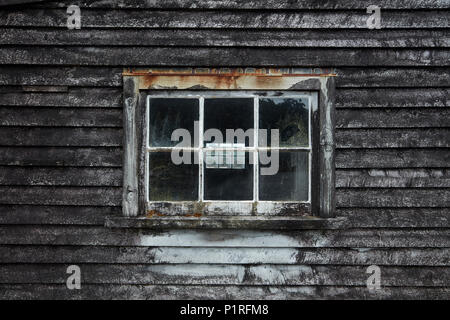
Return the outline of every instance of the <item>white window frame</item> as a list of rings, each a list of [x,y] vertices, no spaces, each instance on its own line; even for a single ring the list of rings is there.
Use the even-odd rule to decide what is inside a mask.
[[[183,208],[190,207],[214,208],[213,213],[226,213],[236,215],[246,215],[257,214],[261,215],[276,214],[288,206],[292,210],[299,209],[303,203],[311,206],[311,191],[312,177],[311,173],[312,163],[312,136],[311,132],[312,126],[311,115],[312,111],[316,111],[318,107],[318,96],[316,92],[296,91],[283,92],[277,91],[182,91],[149,93],[146,98],[145,123],[146,121],[145,144],[146,151],[145,162],[145,189],[146,211],[160,211],[162,207],[168,208],[175,214],[183,214]],[[204,111],[204,104],[205,98],[246,98],[253,99],[254,133],[254,145],[250,147],[234,148],[233,150],[249,152],[253,155],[253,200],[218,200],[204,199],[204,176],[205,172],[204,153],[206,149],[203,145]],[[259,150],[276,149],[280,151],[308,151],[308,199],[304,201],[259,201]],[[199,153],[198,174],[198,201],[153,201],[149,200],[149,164],[148,153],[153,152],[167,152],[174,150],[182,150]],[[259,123],[259,100],[266,97],[303,99],[308,101],[308,147],[258,147]],[[199,101],[199,141],[197,147],[151,147],[149,142],[151,98],[180,99],[195,99]]]

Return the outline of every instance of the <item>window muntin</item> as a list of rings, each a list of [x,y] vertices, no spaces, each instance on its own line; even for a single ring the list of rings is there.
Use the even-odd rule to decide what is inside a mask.
[[[275,210],[284,204],[311,204],[311,190],[312,128],[311,113],[313,107],[317,108],[317,96],[307,92],[251,92],[235,91],[181,92],[152,93],[147,96],[146,111],[147,130],[145,179],[147,210],[158,208],[161,203],[208,203],[219,208],[227,209],[231,206],[229,202],[249,203],[249,206],[235,204],[243,211],[254,210],[254,204],[267,210]],[[194,138],[190,145],[181,147],[177,146],[178,142],[168,141],[169,133],[168,128],[174,129],[182,122]],[[273,175],[262,175],[260,171],[269,166],[260,162],[261,153],[275,151],[279,151],[279,171]],[[226,129],[254,129],[252,139],[246,137],[245,142],[235,141],[231,145],[226,139]],[[161,159],[169,159],[172,151],[189,153],[193,163],[177,165],[167,163],[165,168]],[[225,143],[220,144],[213,141],[203,141],[203,133],[208,129],[217,127],[222,132]],[[206,160],[212,153],[235,161],[231,166],[227,163],[211,167]],[[272,145],[270,129],[279,129],[279,146]],[[173,110],[176,115],[188,115],[182,118],[171,115],[161,115],[163,105],[170,105],[167,110]],[[155,127],[164,129],[163,140],[155,133]],[[236,159],[242,158],[243,154],[246,160],[243,168]],[[165,120],[166,124],[158,124],[157,117]],[[187,122],[193,120],[198,122],[197,127]],[[171,119],[177,119],[177,124],[167,123]],[[155,166],[156,159],[160,159],[159,167]],[[267,145],[260,143],[267,137]],[[264,138],[264,129],[269,130]],[[186,109],[182,108],[186,101]]]

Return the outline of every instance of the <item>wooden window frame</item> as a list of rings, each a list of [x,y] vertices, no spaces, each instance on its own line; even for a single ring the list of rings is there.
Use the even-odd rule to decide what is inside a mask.
[[[315,73],[293,73],[256,71],[238,73],[234,71],[222,73],[213,68],[199,74],[196,70],[184,71],[151,70],[125,70],[123,75],[124,125],[123,199],[122,203],[123,217],[116,217],[108,220],[107,225],[114,227],[224,227],[228,228],[249,226],[263,228],[277,228],[282,220],[289,221],[281,224],[289,228],[307,228],[312,225],[317,226],[330,226],[327,220],[335,217],[335,168],[334,164],[335,92],[335,74],[323,72]],[[168,90],[186,91],[218,91],[223,90],[246,91],[267,91],[316,93],[318,97],[318,107],[312,114],[312,141],[317,144],[318,152],[314,152],[312,162],[312,176],[318,183],[312,184],[311,197],[311,213],[308,217],[303,216],[275,217],[271,216],[241,217],[249,223],[236,223],[235,216],[212,217],[199,215],[197,223],[192,223],[193,217],[162,217],[162,214],[150,214],[146,211],[145,180],[144,176],[146,151],[144,134],[146,125],[145,120],[148,93]],[[132,223],[130,217],[137,221]],[[300,223],[292,223],[292,219]]]

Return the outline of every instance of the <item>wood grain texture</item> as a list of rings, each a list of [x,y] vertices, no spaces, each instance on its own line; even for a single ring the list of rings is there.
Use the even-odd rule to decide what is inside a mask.
[[[293,30],[217,29],[147,29],[143,30],[129,29],[115,29],[111,30],[86,28],[68,31],[56,28],[46,28],[32,29],[31,27],[11,28],[2,27],[0,31],[0,44],[7,45],[32,45],[61,46],[65,45],[78,46],[172,46],[201,47],[215,46],[220,47],[284,47],[361,48],[442,47],[450,47],[449,31],[438,30],[404,29],[374,30],[363,30],[365,29],[339,31],[322,29],[318,30]]]
[[[442,207],[446,208],[450,207],[450,188],[434,189],[419,188],[407,189],[362,189],[342,188],[336,190],[337,206],[340,207],[370,207],[374,208],[391,207]]]
[[[336,153],[336,167],[339,168],[421,168],[440,168],[447,167],[450,162],[450,148],[434,149],[413,149],[338,149]]]
[[[138,177],[142,175],[143,171],[138,170],[139,166],[139,132],[139,111],[138,107],[142,101],[140,101],[138,79],[131,77],[125,77],[123,90],[124,98],[123,113],[124,111],[123,126],[124,130],[123,139],[124,150],[123,155],[123,174],[122,211],[124,216],[138,216],[140,207],[138,203],[139,193]]]
[[[115,127],[122,128],[122,112],[120,109],[98,108],[84,108],[81,110],[77,108],[47,108],[43,107],[31,108],[21,108],[17,107],[0,107],[0,126],[16,126],[31,127],[35,126],[42,127]]]
[[[169,47],[50,47],[52,48],[23,46],[24,47],[5,47],[0,53],[0,63],[4,64],[57,65],[65,66],[77,64],[83,66],[148,66],[147,65],[173,67],[174,63],[181,66],[194,66],[239,67],[247,65],[271,66],[276,67],[290,65],[299,65],[307,67],[325,66],[332,65],[337,67],[346,66],[368,66],[372,67],[387,66],[448,66],[448,51],[443,49],[347,49],[287,48],[283,49],[275,48],[191,48]]]
[[[450,208],[340,208],[337,215],[347,217],[350,225],[355,227],[380,228],[448,228],[450,225]]]
[[[407,169],[383,170],[372,169],[368,170],[338,170],[337,172],[336,187],[355,188],[439,188],[450,188],[450,171],[447,169],[437,169],[433,170],[429,169]]]
[[[366,266],[322,266],[300,265],[266,265],[260,266],[205,264],[140,265],[142,264],[125,265],[80,264],[84,284],[117,284],[188,285],[303,285],[320,286],[324,285],[347,286],[365,286],[367,279]],[[442,267],[407,267],[386,266],[382,267],[383,280],[383,287],[407,287],[411,286],[442,287],[447,285],[447,280],[450,276],[450,268]],[[5,284],[19,283],[60,284],[67,280],[66,264],[44,264],[46,265],[32,264],[25,265],[19,264],[0,266],[0,283]]]
[[[118,147],[35,147],[0,147],[0,165],[23,166],[67,166],[102,167],[118,167],[122,166],[122,149]]]
[[[112,215],[119,215],[121,212],[121,208],[113,206],[79,206],[81,205],[66,206],[54,205],[56,206],[40,205],[6,205],[2,204],[0,207],[0,224],[26,224],[43,225],[47,224],[66,225],[92,225],[103,226],[106,217]]]
[[[122,146],[122,128],[85,128],[43,127],[0,127],[0,145],[3,146],[101,146],[105,147]]]
[[[57,168],[53,167],[46,168],[32,167],[8,167],[0,167],[0,185],[7,186],[57,186],[122,186],[122,170],[119,168],[91,168],[61,167]]]
[[[450,128],[450,108],[406,108],[398,109],[383,108],[382,110],[370,109],[349,109],[338,109],[336,113],[336,128],[434,128],[442,127],[445,128]]]
[[[43,0],[0,0],[0,6],[12,5],[27,4],[32,4],[38,2],[45,1]]]
[[[363,67],[365,68],[352,67],[338,68],[337,87],[354,88],[375,87],[373,88],[394,87],[412,87],[421,88],[430,87],[435,88],[444,87],[448,88],[450,81],[450,73],[449,68],[437,68],[433,67],[421,68],[405,67],[399,68],[385,67],[371,68]]]
[[[383,288],[382,290],[370,291],[365,287],[313,286],[208,286],[200,285],[196,286],[128,285],[85,285],[83,290],[67,290],[66,285],[58,285],[23,284],[19,285],[0,285],[2,299],[14,299],[29,300],[38,297],[42,299],[94,299],[107,300],[120,299],[147,300],[169,300],[173,299],[194,300],[206,300],[212,297],[223,300],[232,299],[244,300],[255,299],[259,300],[316,299],[331,299],[335,300],[350,299],[362,299],[366,300],[373,299],[397,299],[404,299],[408,300],[419,299],[427,300],[434,299],[447,300],[450,296],[448,288],[398,287]]]
[[[305,29],[324,28],[343,29],[354,28],[367,29],[366,21],[369,15],[364,11],[357,10],[353,11],[344,10],[314,11],[310,10],[299,13],[295,12],[273,12],[257,11],[251,12],[222,10],[188,11],[124,10],[104,10],[88,9],[83,11],[83,28],[99,27],[104,28],[249,28],[272,29]],[[18,12],[13,9],[0,11],[0,26],[19,27],[56,27],[67,28],[67,14],[65,8],[57,9],[33,9],[29,8]],[[426,10],[418,12],[409,11],[383,11],[383,28],[445,28],[449,26],[449,12],[444,10]],[[35,19],[38,15],[39,19]]]
[[[118,1],[112,0],[108,0],[82,1],[79,0],[71,2],[83,8],[118,8],[122,9],[129,8],[156,9],[257,9],[261,9],[276,10],[281,9],[286,10],[317,9],[364,9],[373,3],[368,0],[362,0],[358,1],[350,0],[344,0],[337,2],[329,0],[300,0],[295,2],[286,0],[268,0],[248,1],[242,2],[238,0],[157,0],[150,1],[144,0],[122,0]],[[444,0],[381,0],[376,3],[381,7],[387,9],[431,9],[429,8],[442,9],[449,8],[448,3]],[[56,7],[66,7],[65,2],[57,1],[34,6],[47,8]],[[14,2],[20,0],[10,0]]]
[[[33,245],[81,245],[104,246],[147,246],[182,247],[217,247],[290,248],[294,247],[305,248],[388,248],[394,247],[403,248],[450,248],[449,230],[444,228],[438,229],[434,228],[422,229],[354,229],[332,230],[303,230],[294,232],[266,231],[228,230],[149,230],[111,229],[95,226],[24,226],[9,225],[0,227],[3,236],[0,244]]]
[[[122,68],[113,67],[109,68],[101,67],[89,67],[73,66],[69,67],[47,66],[35,66],[10,65],[1,67],[4,72],[0,73],[0,85],[64,85],[68,86],[115,87],[122,87]],[[58,103],[62,103],[60,100]]]
[[[339,148],[446,148],[450,147],[450,130],[447,128],[422,128],[420,129],[358,129],[336,130],[336,146]]]
[[[95,107],[120,108],[122,105],[121,97],[122,93],[120,90],[112,88],[70,88],[68,92],[64,93],[29,93],[22,92],[0,93],[0,106],[28,106],[51,107]],[[62,74],[59,76],[66,78],[69,76]],[[58,79],[54,79],[55,83],[57,83]]]
[[[77,205],[81,206],[85,205],[98,206],[119,206],[121,202],[121,198],[122,188],[118,187],[61,187],[35,186],[31,187],[27,186],[0,186],[0,204],[13,204],[36,205]]]
[[[340,88],[336,94],[336,104],[337,108],[394,108],[417,107],[446,107],[450,106],[450,89],[446,88],[420,88],[382,89],[375,88],[369,89],[345,88],[347,89]],[[406,81],[404,84],[407,85]]]
[[[18,246],[0,245],[0,262],[5,263],[51,263],[55,264],[60,263],[68,264],[77,263],[133,264],[271,264],[275,265],[282,264],[288,265],[292,264],[321,265],[366,265],[419,266],[449,266],[450,262],[446,256],[447,248],[347,248],[230,248],[213,248],[141,247],[85,246]]]

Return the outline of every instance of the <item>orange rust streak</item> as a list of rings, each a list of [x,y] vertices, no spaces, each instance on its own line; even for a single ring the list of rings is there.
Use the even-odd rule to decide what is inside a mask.
[[[172,75],[168,76],[160,75],[147,75],[141,78],[141,84],[146,88],[151,88],[155,85],[160,87],[175,88],[181,88],[181,89],[198,85],[203,86],[207,88],[215,87],[227,89],[235,89],[236,87],[235,77],[223,77],[208,75],[201,75],[203,76],[195,75]]]
[[[166,215],[156,210],[149,210],[147,213],[146,217],[149,218],[153,217],[154,215],[159,216],[164,216]]]
[[[202,214],[200,213],[194,213],[192,214],[186,214],[183,216],[188,217],[196,217],[198,218],[202,216]]]

